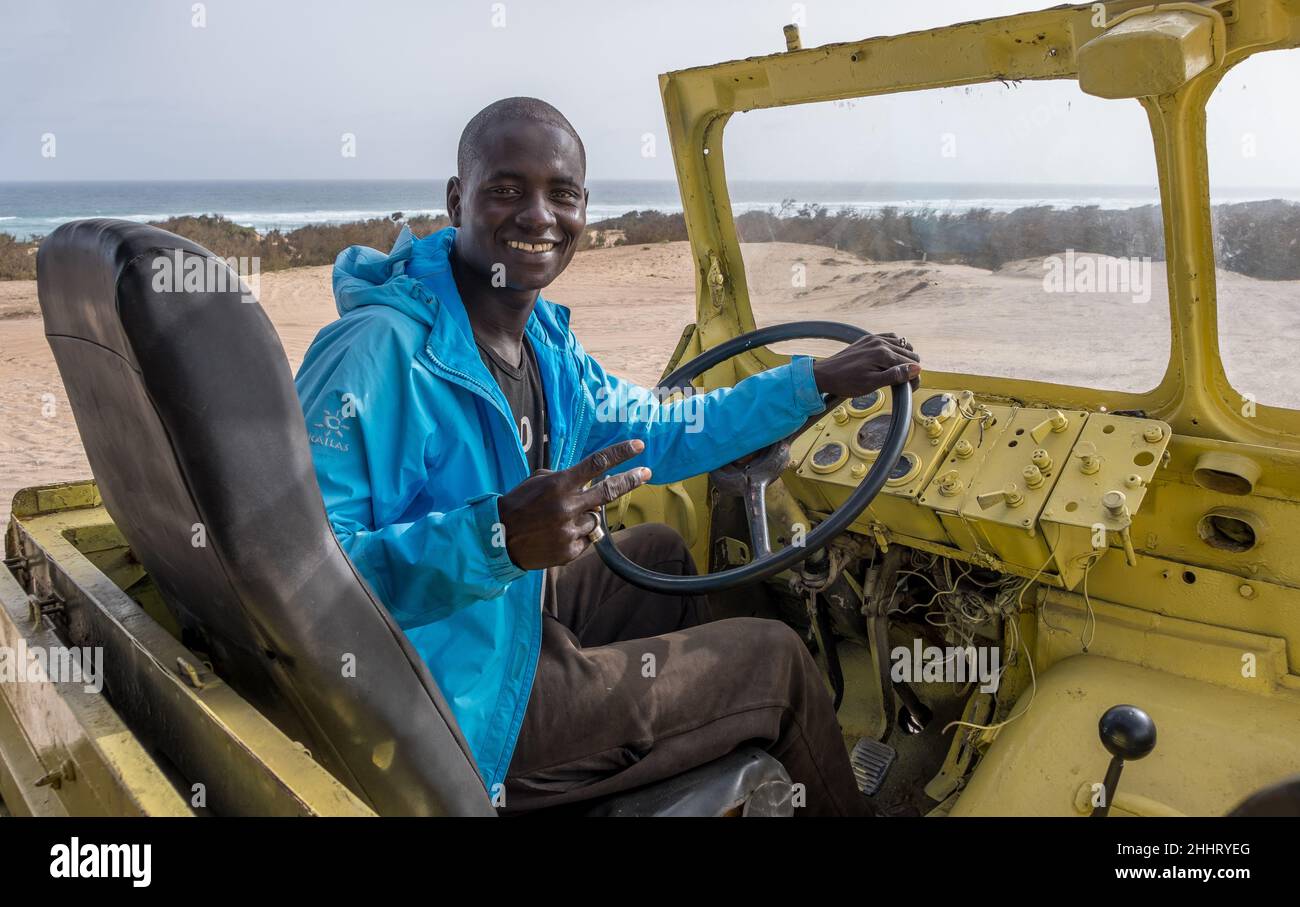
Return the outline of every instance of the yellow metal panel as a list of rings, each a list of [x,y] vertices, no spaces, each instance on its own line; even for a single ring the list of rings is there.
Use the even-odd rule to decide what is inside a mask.
[[[25,672],[0,685],[0,709],[19,730],[5,738],[3,748],[12,752],[19,747],[31,755],[5,758],[15,772],[23,761],[40,763],[42,776],[57,771],[63,778],[55,785],[47,785],[64,810],[73,815],[190,815],[189,807],[158,766],[100,693],[85,688],[90,684],[66,679],[30,676]],[[0,570],[0,643],[14,659],[19,651],[46,653],[48,658],[68,648],[43,621],[31,620],[28,596],[10,574]],[[28,768],[24,777],[13,776],[17,792],[34,812],[53,812],[44,791],[31,790],[35,783]]]
[[[1099,656],[1075,654],[1039,676],[1030,710],[1001,730],[950,815],[1085,816],[1075,805],[1079,787],[1101,782],[1110,758],[1098,739],[1097,722],[1110,705],[1138,703],[1157,724],[1158,744],[1150,756],[1126,764],[1119,787],[1121,794],[1136,795],[1187,815],[1223,815],[1259,788],[1296,774],[1296,753],[1300,751],[1300,702],[1293,697],[1264,697]],[[1022,710],[1031,692],[1025,691],[1012,713]]]

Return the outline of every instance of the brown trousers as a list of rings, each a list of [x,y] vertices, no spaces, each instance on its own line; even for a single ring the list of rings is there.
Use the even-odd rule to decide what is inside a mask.
[[[797,633],[779,621],[747,617],[708,622],[706,598],[662,596],[632,587],[613,575],[591,549],[569,565],[549,571],[539,665],[506,783],[506,812],[512,813],[594,799],[657,782],[723,756],[749,741],[766,748],[806,790],[806,804],[795,815],[864,815],[869,810],[853,778],[830,695],[815,662]],[[696,573],[682,537],[666,526],[648,523],[616,534],[615,539],[631,560],[655,571],[679,575]]]

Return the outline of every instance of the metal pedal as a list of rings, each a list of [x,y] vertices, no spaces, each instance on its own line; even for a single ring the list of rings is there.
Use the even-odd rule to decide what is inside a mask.
[[[897,756],[896,749],[871,737],[862,737],[854,746],[850,754],[850,760],[858,787],[866,796],[873,796],[880,790]]]

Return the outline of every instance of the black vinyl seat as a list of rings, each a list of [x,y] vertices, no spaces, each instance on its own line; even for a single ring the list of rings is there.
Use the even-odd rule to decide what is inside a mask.
[[[64,224],[41,243],[37,260],[39,297],[47,335],[106,508],[179,623],[186,644],[209,655],[218,674],[377,812],[389,815],[494,815],[464,738],[429,671],[341,549],[328,524],[287,359],[267,315],[223,262],[197,244],[163,230],[127,221],[95,219]],[[717,803],[734,801],[737,787],[790,783],[779,763],[763,752],[762,758],[722,761],[700,771],[694,788],[717,786]],[[186,292],[176,265],[203,269],[205,286]],[[713,806],[696,791],[691,802],[706,814]],[[614,814],[635,811],[606,800]],[[655,796],[653,811],[664,812],[664,796]],[[356,668],[351,677],[342,669],[347,658]]]
[[[304,421],[286,356],[260,304],[245,301],[237,279],[220,292],[160,292],[153,287],[164,270],[197,257],[206,274],[211,252],[172,233],[132,222],[97,219],[64,224],[41,243],[38,258],[39,298],[47,333],[103,503],[182,627],[184,643],[211,656],[217,673],[379,813],[390,814],[492,814],[491,805],[452,714],[423,662],[354,569],[331,532],[314,474]],[[344,656],[354,658],[356,678],[343,677]]]

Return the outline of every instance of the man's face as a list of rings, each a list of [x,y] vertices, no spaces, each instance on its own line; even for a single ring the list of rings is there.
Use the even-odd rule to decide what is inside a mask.
[[[454,249],[461,262],[486,281],[501,275],[492,285],[499,287],[501,278],[510,289],[539,290],[553,282],[570,262],[585,228],[587,196],[581,153],[576,140],[562,129],[531,120],[513,120],[495,124],[482,136],[480,156],[469,173],[449,181],[448,208],[452,225],[458,228]]]

